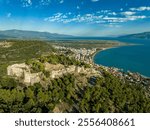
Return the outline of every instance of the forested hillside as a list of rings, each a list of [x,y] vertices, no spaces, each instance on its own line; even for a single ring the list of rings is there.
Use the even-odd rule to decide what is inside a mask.
[[[34,112],[32,113],[39,112],[45,112],[43,113],[52,112],[124,112],[150,112],[150,100],[149,93],[143,88],[137,85],[125,83],[123,83],[118,79],[112,76],[111,74],[105,73],[105,78],[97,77],[94,85],[90,85],[90,79],[83,83],[81,83],[81,78],[83,82],[86,78],[82,75],[78,76],[72,75],[65,75],[62,77],[57,79],[51,80],[47,86],[42,86],[41,84],[37,83],[32,86],[25,86],[24,84],[20,84],[12,78],[0,78],[0,112]]]
[[[138,112],[150,112],[150,95],[149,86],[142,87],[141,84],[132,83],[114,76],[101,67],[94,68],[101,74],[98,75],[89,75],[86,73],[67,73],[59,77],[55,78],[50,77],[50,72],[45,71],[44,64],[46,63],[55,65],[60,64],[66,67],[66,68],[71,65],[87,68],[92,67],[88,64],[83,62],[78,61],[75,59],[61,54],[49,44],[41,41],[9,41],[1,44],[0,49],[0,88],[0,112],[11,113],[9,112],[22,113],[29,112],[36,113],[40,112],[44,113],[61,112],[98,112],[125,112],[129,113]],[[15,77],[6,75],[6,70],[7,66],[12,64],[24,62],[31,67],[32,71],[37,73],[40,72],[43,74],[41,82],[30,85],[24,83],[19,79]]]

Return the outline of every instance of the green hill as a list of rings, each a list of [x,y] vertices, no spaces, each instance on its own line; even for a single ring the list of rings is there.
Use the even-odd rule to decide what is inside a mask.
[[[0,73],[1,71],[0,80],[0,112],[11,113],[40,113],[66,112],[89,113],[89,112],[93,113],[98,112],[102,113],[121,112],[121,113],[150,112],[150,93],[149,86],[145,86],[143,87],[140,83],[130,82],[128,80],[124,80],[115,76],[111,73],[106,71],[103,67],[99,66],[91,66],[68,56],[69,55],[61,55],[59,51],[54,49],[49,43],[40,41],[0,41]],[[6,70],[7,66],[12,64],[26,62],[26,64],[30,66],[34,72],[38,72],[42,73],[42,81],[31,85],[26,84],[17,79],[12,76],[6,76]],[[87,68],[93,67],[95,70],[99,72],[99,75],[88,75],[85,73],[66,73],[59,77],[55,78],[51,78],[49,73],[45,70],[44,65],[47,62],[51,64],[56,65],[60,64],[67,68],[68,66],[72,65]]]
[[[0,41],[0,73],[1,71],[0,76],[6,74],[6,69],[8,65],[18,63],[24,62],[29,59],[34,58],[36,58],[43,54],[48,53],[54,51],[54,50],[51,45],[45,42],[39,41],[25,41],[9,40],[5,43],[4,41]],[[9,44],[9,46],[7,47],[1,45],[4,44]]]

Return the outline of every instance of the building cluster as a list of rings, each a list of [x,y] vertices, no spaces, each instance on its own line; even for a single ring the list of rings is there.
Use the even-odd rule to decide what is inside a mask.
[[[96,51],[97,49],[95,48],[91,49],[87,49],[83,48],[77,49],[69,47],[56,46],[54,47],[60,50],[69,50],[73,52],[74,53],[74,57],[78,60],[83,61],[87,63],[93,64],[94,66],[94,68],[99,68],[99,66],[100,66],[104,69],[120,79],[125,80],[131,83],[140,84],[144,86],[149,86],[150,88],[150,79],[143,76],[137,73],[126,72],[128,73],[121,71],[123,70],[113,67],[109,67],[98,65],[94,64],[93,61],[92,56]],[[101,74],[102,76],[102,72],[98,72]]]
[[[92,59],[92,55],[97,52],[95,51],[98,49],[94,48],[90,49],[82,48],[79,49],[70,47],[59,46],[55,46],[53,47],[61,51],[59,52],[61,53],[66,53],[67,50],[68,52],[68,50],[74,53],[69,56],[73,57],[71,56],[75,57],[76,60],[83,61],[87,63],[92,63],[93,62]]]
[[[128,72],[124,72],[120,69],[113,67],[105,67],[103,66],[104,69],[112,74],[117,77],[124,80],[128,81],[130,83],[141,84],[141,85],[150,87],[150,78],[147,78],[143,76],[138,73],[133,73],[129,71]]]

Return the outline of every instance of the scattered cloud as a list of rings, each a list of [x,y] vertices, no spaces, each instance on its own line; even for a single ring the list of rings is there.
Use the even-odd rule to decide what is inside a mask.
[[[102,19],[109,21],[107,22],[111,23],[121,23],[131,21],[140,20],[138,19],[143,19],[147,18],[147,17],[143,15],[141,16],[134,16],[120,17],[109,17],[107,16]]]
[[[144,6],[142,6],[138,8],[130,8],[131,11],[149,11],[150,9],[150,7]]]
[[[22,4],[23,7],[27,7],[32,6],[32,1],[30,0],[21,0]]]
[[[60,4],[64,3],[64,0],[60,0],[59,2]]]
[[[121,14],[126,16],[133,15],[137,12],[127,11],[125,12],[121,12]]]
[[[90,0],[93,2],[98,2],[100,0]]]
[[[66,20],[67,20],[68,16],[63,14],[64,13],[55,13],[57,14],[53,14],[55,15],[44,19],[44,21],[55,22],[62,22]]]
[[[127,20],[134,21],[135,20],[149,18],[147,16],[143,15],[139,16],[129,16],[128,15]]]
[[[62,4],[64,3],[64,0],[40,0],[39,4],[40,2],[40,5],[49,5],[53,2],[56,2]]]
[[[40,0],[39,4],[40,2],[40,5],[50,5],[51,4],[51,0]]]
[[[123,11],[123,8],[120,8],[120,11]]]
[[[115,12],[109,12],[108,15],[111,15],[116,16],[118,14]]]
[[[98,11],[95,13],[88,13],[83,15],[77,14],[79,15],[73,15],[71,12],[63,14],[64,13],[57,13],[52,16],[45,18],[44,21],[55,22],[60,23],[64,23],[64,24],[73,22],[78,23],[97,24],[112,24],[116,23],[117,24],[126,22],[131,21],[139,20],[142,19],[149,18],[148,16],[142,15],[134,15],[137,13],[129,11],[123,12],[117,14],[116,12],[112,12],[108,10],[104,11],[106,10],[100,10],[102,11]],[[105,12],[108,12],[106,16],[105,13]]]
[[[55,15],[44,19],[44,21],[54,22],[63,23],[68,23],[72,22],[81,23],[81,22],[86,23],[101,23],[102,21],[101,17],[102,18],[103,16],[102,15],[98,16],[97,16],[93,14],[86,14],[82,16],[80,15],[76,15],[72,17],[68,16],[72,13],[65,13],[67,14],[59,13],[55,13],[57,14],[53,14]]]
[[[101,10],[94,12],[92,12],[84,14],[78,14],[71,12],[65,13],[61,13],[59,12],[49,16],[49,17],[44,18],[44,21],[60,23],[66,24],[68,23],[72,23],[95,24],[99,24],[108,25],[112,27],[116,27],[121,25],[121,23],[125,23],[131,21],[141,20],[143,19],[150,18],[148,15],[141,12],[139,11],[145,11],[150,10],[150,7],[142,6],[143,7],[134,8],[130,8],[126,9],[120,8],[117,10],[116,11],[112,10]],[[44,3],[44,5],[49,4],[53,1],[51,0],[41,0],[42,3]],[[55,2],[57,2],[61,4],[64,3],[64,0],[55,0]],[[77,10],[80,10],[80,6],[78,5],[75,6]],[[92,2],[96,2],[100,0],[91,0]]]

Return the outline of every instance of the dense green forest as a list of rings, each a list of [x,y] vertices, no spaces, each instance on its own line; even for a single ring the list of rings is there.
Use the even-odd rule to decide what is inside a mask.
[[[0,112],[33,112],[33,113],[37,112],[41,112],[45,113],[50,112],[124,112],[150,112],[150,99],[149,95],[144,88],[140,87],[141,86],[126,83],[122,83],[119,79],[106,72],[105,74],[105,78],[101,78],[99,77],[95,78],[95,85],[90,84],[90,79],[88,79],[86,85],[80,84],[79,77],[78,78],[74,75],[69,74],[57,79],[51,80],[47,86],[43,86],[39,83],[37,83],[32,86],[27,86],[20,84],[12,78],[6,77],[0,79]]]

